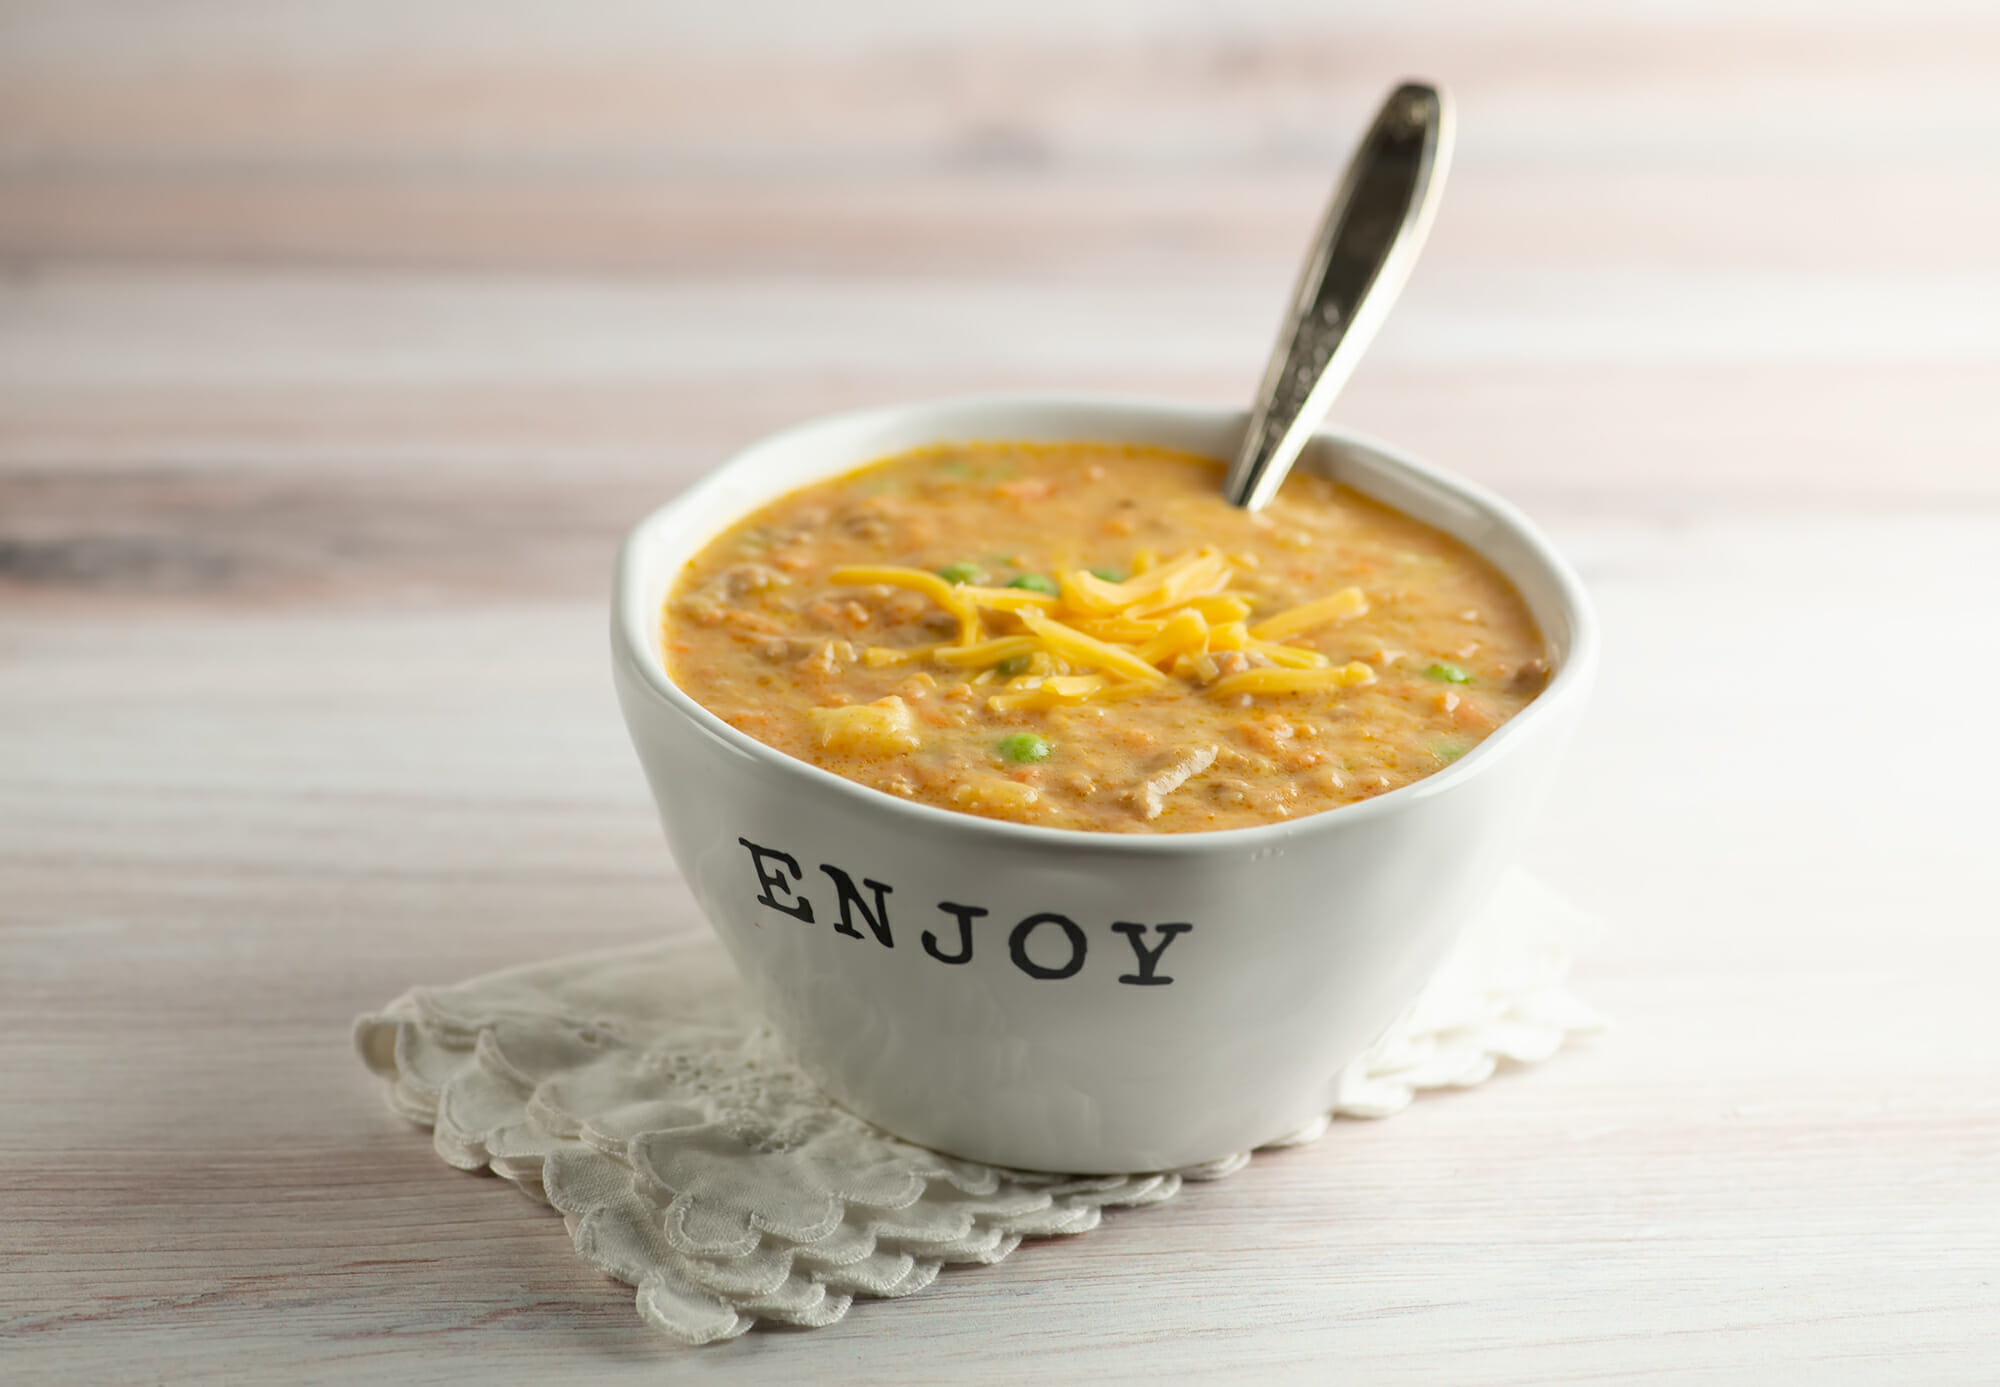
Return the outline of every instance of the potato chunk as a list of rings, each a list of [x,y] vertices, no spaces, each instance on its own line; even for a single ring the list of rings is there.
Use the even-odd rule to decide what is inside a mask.
[[[950,803],[962,809],[987,816],[1021,820],[1033,817],[1043,798],[1036,787],[1003,778],[983,776],[954,786],[949,795]]]
[[[921,744],[910,708],[901,697],[892,695],[872,703],[844,707],[811,709],[808,713],[820,747],[827,750],[865,756],[885,757],[918,749]]]

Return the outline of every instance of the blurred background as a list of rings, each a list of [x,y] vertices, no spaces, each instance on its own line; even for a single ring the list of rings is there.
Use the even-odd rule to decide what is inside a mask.
[[[1375,104],[1405,74],[1442,82],[1459,104],[1458,156],[1425,259],[1333,417],[1501,490],[1547,527],[1596,595],[1607,639],[1597,699],[1526,865],[1608,925],[1581,948],[1575,988],[1618,1026],[1524,1079],[1339,1134],[1058,1255],[1021,1257],[805,1339],[907,1349],[944,1333],[1035,1380],[1187,1372],[1184,1347],[1378,1379],[1605,1377],[1812,1360],[1815,1382],[1913,1380],[1911,1354],[1961,1382],[1992,1363],[2000,1188],[1991,691],[2000,685],[2000,12],[1990,0],[1024,1],[0,0],[0,1112],[0,1184],[18,1257],[0,1332],[30,1327],[48,1380],[273,1379],[307,1341],[371,1379],[461,1381],[482,1365],[659,1367],[627,1294],[568,1257],[546,1213],[447,1172],[376,1100],[344,1041],[351,1018],[402,991],[556,953],[704,928],[664,849],[608,687],[602,603],[625,528],[744,443],[821,412],[957,392],[1047,387],[1247,402],[1310,231]],[[799,1381],[819,1343],[758,1336],[771,1376]],[[1121,1337],[1135,1276],[1164,1316]],[[1225,1256],[1255,1292],[1213,1294]]]
[[[1778,963],[1795,955],[1780,918],[1867,949],[1883,916],[1929,909],[1941,925],[2000,880],[1984,862],[1979,788],[1947,772],[1991,756],[1974,690],[2000,677],[1989,601],[2000,585],[2000,11],[1968,0],[1514,5],[1093,0],[644,3],[639,0],[0,0],[0,723],[1,861],[26,909],[68,921],[79,863],[109,882],[108,919],[155,918],[177,898],[165,864],[192,858],[241,898],[243,938],[263,941],[257,881],[283,880],[334,915],[356,900],[412,968],[440,977],[547,949],[546,911],[574,916],[577,942],[612,942],[692,914],[663,854],[607,688],[600,607],[622,531],[727,454],[769,431],[827,411],[958,392],[1050,387],[1246,402],[1258,379],[1305,241],[1375,104],[1406,73],[1444,83],[1459,102],[1458,154],[1425,260],[1333,416],[1501,490],[1551,529],[1606,608],[1603,693],[1531,862],[1631,936],[1596,966],[1650,968],[1696,937]],[[207,896],[183,922],[204,951],[221,947]],[[352,980],[356,1006],[390,983],[379,965]]]
[[[0,581],[15,591],[257,592],[597,591],[608,546],[631,518],[738,444],[822,410],[949,392],[1052,385],[1233,402],[1252,392],[1302,245],[1374,102],[1403,73],[1444,82],[1461,104],[1459,156],[1424,266],[1335,416],[1502,487],[1537,510],[1672,518],[1703,510],[1951,502],[1996,495],[1984,406],[2000,353],[2000,19],[1975,0],[1639,4],[1028,1],[999,5],[371,0],[5,0],[0,27]]]
[[[490,957],[491,931],[544,951],[546,906],[579,914],[579,941],[612,941],[692,913],[659,848],[603,674],[600,605],[622,531],[732,450],[819,412],[956,392],[1050,387],[1245,402],[1259,377],[1302,247],[1376,102],[1405,73],[1443,82],[1459,101],[1458,155],[1426,259],[1333,416],[1499,489],[1552,529],[1607,609],[1605,692],[1532,862],[1591,908],[1637,926],[1618,958],[1643,967],[1672,952],[1719,893],[1760,920],[1709,919],[1714,942],[1792,956],[1768,919],[1803,915],[1864,949],[1883,914],[1924,907],[1947,923],[1972,891],[1987,814],[1902,812],[1978,802],[1948,768],[1989,755],[1977,701],[1948,695],[2000,677],[1990,606],[2000,545],[2000,11],[1950,0],[1647,4],[1024,1],[1008,4],[474,0],[0,0],[0,634],[14,898],[67,920],[77,863],[118,884],[104,908],[159,913],[162,864],[192,855],[233,885],[305,875],[447,977]],[[1880,701],[1906,669],[1927,672],[1897,713]],[[1837,756],[1871,728],[1881,755]],[[364,892],[353,864],[398,874]]]

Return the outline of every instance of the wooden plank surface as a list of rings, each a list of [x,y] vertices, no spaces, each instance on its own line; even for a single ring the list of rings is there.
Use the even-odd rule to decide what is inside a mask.
[[[1991,694],[2000,683],[2000,95],[2000,18],[1979,4],[1601,7],[1026,4],[970,16],[896,0],[847,7],[492,4],[6,3],[0,4],[0,1109],[0,1373],[12,1381],[1071,1380],[1978,1382],[2000,1366],[2000,1022]],[[346,1046],[347,1021],[408,985],[701,924],[663,849],[608,688],[601,602],[620,531],[737,445],[816,412],[956,391],[1054,386],[1224,400],[1248,394],[1305,232],[1372,97],[1403,70],[1434,73],[1462,98],[1463,158],[1425,263],[1339,415],[1505,491],[1546,523],[1592,584],[1608,630],[1602,689],[1528,865],[1605,922],[1582,946],[1576,985],[1617,1027],[1547,1066],[1259,1161],[1242,1175],[817,1330],[683,1352],[642,1328],[623,1289],[577,1263],[556,1220],[494,1181],[448,1171],[378,1100]]]

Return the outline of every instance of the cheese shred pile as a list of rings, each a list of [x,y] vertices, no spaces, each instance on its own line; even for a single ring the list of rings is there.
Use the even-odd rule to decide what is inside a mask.
[[[1251,623],[1252,602],[1230,588],[1235,570],[1225,554],[1209,546],[1163,562],[1143,550],[1135,559],[1133,576],[1117,583],[1081,569],[1059,573],[1056,594],[1020,587],[1001,588],[950,582],[935,573],[901,566],[852,566],[831,573],[834,584],[902,587],[930,598],[959,623],[957,640],[923,647],[872,646],[861,652],[864,663],[879,668],[929,659],[981,671],[972,682],[994,686],[987,704],[996,711],[1063,707],[1160,690],[1179,680],[1215,695],[1292,693],[1372,683],[1375,671],[1358,660],[1335,667],[1321,652],[1286,642],[1329,623],[1363,615],[1369,607],[1359,588],[1349,587]]]

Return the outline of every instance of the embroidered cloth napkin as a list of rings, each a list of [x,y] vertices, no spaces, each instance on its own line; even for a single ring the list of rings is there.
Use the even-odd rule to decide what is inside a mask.
[[[1185,1181],[1224,1178],[1252,1161],[1248,1152],[1180,1171],[1072,1177],[1000,1169],[935,1153],[892,1137],[830,1103],[795,1066],[750,1003],[719,943],[704,937],[560,958],[441,987],[418,987],[356,1023],[356,1045],[396,1111],[432,1129],[436,1153],[462,1170],[490,1169],[561,1213],[582,1258],[636,1289],[639,1315],[669,1336],[693,1345],[734,1337],[762,1319],[811,1328],[839,1321],[856,1296],[899,1297],[923,1290],[947,1265],[1001,1261],[1026,1238],[1086,1234],[1108,1207],[1158,1204],[1176,1196]],[[1565,940],[1579,918],[1530,877],[1510,875],[1406,1017],[1339,1076],[1334,1117],[1384,1118],[1402,1110],[1419,1090],[1479,1085],[1503,1062],[1536,1063],[1600,1021],[1565,990]],[[1313,1141],[1329,1127],[1324,1117],[1271,1145]]]

